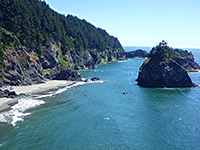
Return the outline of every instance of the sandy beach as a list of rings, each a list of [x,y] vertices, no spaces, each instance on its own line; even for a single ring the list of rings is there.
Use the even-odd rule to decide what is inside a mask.
[[[32,95],[38,93],[40,93],[51,90],[57,90],[63,87],[69,86],[76,83],[75,81],[58,80],[49,80],[44,83],[31,85],[29,86],[12,86],[12,90],[10,91],[15,91],[17,95],[18,94],[23,93],[28,95]],[[18,98],[13,99],[11,98],[0,98],[0,111],[4,111],[10,108],[10,104],[17,103],[17,101],[20,99]]]

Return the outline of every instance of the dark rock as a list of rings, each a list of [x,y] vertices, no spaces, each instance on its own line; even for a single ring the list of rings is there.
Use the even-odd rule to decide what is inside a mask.
[[[59,52],[58,48],[56,44],[50,43],[50,46],[46,47],[44,47],[42,48],[43,54],[43,55],[40,59],[40,61],[42,65],[43,69],[48,69],[48,68],[52,69],[53,68],[59,64],[60,64],[59,53]]]
[[[195,61],[194,63],[194,58],[192,57],[182,58],[178,57],[180,58],[173,58],[174,62],[175,61],[182,66],[188,71],[195,71],[196,69],[200,69],[200,67]]]
[[[90,82],[90,79],[85,79],[84,82]]]
[[[51,72],[51,79],[56,80],[63,80],[78,81],[82,81],[81,76],[78,72],[72,69],[63,67],[64,66],[58,66],[54,68],[53,68]]]
[[[140,58],[144,58],[148,57],[149,53],[143,50],[139,49],[134,51],[128,52],[127,53],[127,57],[130,58],[135,58],[136,57]]]
[[[19,96],[20,95],[17,95],[14,91],[4,90],[0,89],[0,98],[5,98],[3,97],[10,98],[15,98]]]
[[[90,52],[88,51],[79,51],[71,50],[66,53],[66,54],[68,57],[68,67],[74,69],[91,69],[95,67],[95,62]]]
[[[14,91],[9,91],[8,94],[8,98],[14,98],[18,96]]]
[[[117,60],[122,61],[123,60],[127,60],[127,53],[123,52],[117,52]]]
[[[97,77],[93,77],[92,79],[91,77],[91,81],[100,81],[101,79]]]
[[[8,92],[6,91],[4,91],[0,89],[0,98],[7,97],[8,96]]]
[[[128,92],[123,92],[124,95],[128,94]]]
[[[193,55],[186,50],[184,51],[180,49],[174,49],[168,46],[167,47],[167,42],[163,41],[159,43],[156,47],[153,47],[148,57],[140,68],[139,75],[137,79],[138,83],[138,85],[145,87],[158,88],[169,87],[167,88],[188,87],[193,87],[198,86],[192,82],[186,70],[189,66],[192,67],[192,65],[187,65],[191,63],[189,62],[194,62]]]
[[[5,65],[5,67],[4,69],[0,71],[2,77],[0,83],[1,86],[6,85],[15,85],[13,86],[22,85],[30,85],[34,83],[34,84],[41,83],[44,81],[43,75],[42,68],[41,64],[40,64],[38,56],[33,52],[31,52],[25,48],[20,46],[13,46],[15,47],[4,49],[5,53],[3,57]]]
[[[147,59],[140,68],[139,76],[138,77],[137,82],[138,80],[138,85],[145,87],[161,88],[166,87],[172,88],[179,87],[194,87],[196,86],[191,80],[185,69],[173,60],[171,60],[167,62],[163,62],[155,61]]]

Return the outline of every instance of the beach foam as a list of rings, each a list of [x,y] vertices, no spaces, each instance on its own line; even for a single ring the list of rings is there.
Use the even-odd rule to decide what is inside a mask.
[[[26,112],[26,111],[31,108],[44,104],[45,104],[45,101],[39,99],[46,97],[48,97],[62,93],[68,89],[72,87],[73,87],[85,84],[92,83],[103,83],[103,81],[101,80],[99,81],[81,82],[75,82],[77,83],[70,85],[72,86],[67,86],[58,90],[54,92],[49,92],[48,94],[42,95],[31,95],[34,97],[29,97],[18,100],[18,103],[11,107],[11,111],[10,109],[9,111],[0,113],[0,122],[5,122],[14,126],[16,125],[16,122],[25,120],[23,118],[26,116],[30,115],[32,113]]]
[[[21,121],[23,121],[23,118],[26,116],[32,114],[30,113],[26,113],[26,109],[27,110],[36,106],[41,105],[45,103],[43,100],[34,100],[30,98],[22,98],[24,99],[20,99],[17,104],[11,107],[11,110],[7,111],[9,112],[4,112],[0,113],[0,122],[5,122],[14,126],[15,126],[16,122]]]
[[[91,83],[103,83],[103,82],[101,79],[100,81],[96,81],[82,82],[77,82],[74,84],[70,86],[68,86],[64,88],[62,88],[56,91],[53,95],[59,94],[63,92],[72,87],[73,87],[86,84]]]

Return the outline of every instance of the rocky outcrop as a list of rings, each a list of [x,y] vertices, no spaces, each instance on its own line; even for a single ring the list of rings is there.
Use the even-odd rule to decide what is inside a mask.
[[[185,58],[177,57],[178,58],[173,58],[174,62],[175,61],[188,71],[191,72],[196,71],[196,69],[200,69],[200,66],[194,61],[194,57],[189,57]]]
[[[166,42],[162,41],[160,44],[155,47],[153,47],[149,55],[148,59],[146,59],[140,68],[139,74],[137,80],[139,85],[143,87],[157,88],[161,88],[168,87],[166,88],[187,87],[193,87],[198,86],[192,82],[185,68],[189,68],[187,67],[192,65],[187,65],[185,64],[189,64],[188,58],[193,58],[193,55],[187,51],[185,51],[178,49],[174,49],[170,47],[168,47]]]
[[[3,57],[4,62],[5,66],[4,68],[0,70],[0,86],[11,85],[11,86],[26,85],[36,84],[40,83],[45,82],[46,79],[57,80],[64,80],[81,81],[81,77],[79,73],[75,70],[81,69],[85,69],[94,68],[96,63],[97,64],[113,61],[123,60],[127,59],[127,54],[124,52],[100,52],[96,53],[85,50],[86,51],[69,50],[64,54],[62,54],[58,47],[55,43],[50,43],[50,46],[42,46],[42,56],[38,57],[38,55],[34,52],[29,50],[24,47],[18,46],[13,46],[4,50],[5,53]]]
[[[26,85],[42,83],[44,80],[43,76],[42,67],[37,56],[34,52],[29,52],[26,48],[18,46],[14,46],[4,50],[4,54],[3,58],[5,66],[5,67],[1,72],[0,86],[1,85]]]
[[[134,51],[128,52],[127,53],[127,58],[136,58],[136,57],[140,58],[144,58],[148,57],[149,53],[143,50],[139,49]]]
[[[0,89],[0,98],[5,98],[3,97],[9,98],[13,98],[22,97],[26,96],[26,95],[22,93],[18,95],[13,91],[10,91],[6,89],[7,90],[4,90]]]
[[[139,75],[137,80],[138,81],[138,85],[145,87],[156,88],[161,88],[166,87],[170,88],[179,87],[194,87],[196,86],[191,80],[185,69],[173,60],[168,61],[164,62],[161,62],[147,59],[140,68],[140,69]]]
[[[40,58],[40,62],[44,70],[45,69],[51,69],[55,67],[60,64],[59,54],[59,50],[57,46],[55,44],[51,43],[50,42],[50,46],[46,47],[44,46],[42,49],[42,56]]]
[[[95,64],[99,64],[107,62],[122,61],[127,59],[127,53],[125,52],[103,52],[101,53],[91,53],[92,56],[94,60]]]
[[[66,66],[60,65],[56,67],[51,70],[50,75],[50,79],[55,80],[63,80],[78,81],[82,81],[81,76],[78,72],[72,69],[68,68],[64,67]]]
[[[91,77],[91,81],[100,81],[101,79],[97,77],[93,77],[92,79]]]
[[[94,68],[95,66],[95,61],[90,52],[86,50],[87,51],[79,51],[73,50],[69,50],[66,55],[68,56],[69,63],[68,61],[69,68],[76,69],[87,69]]]

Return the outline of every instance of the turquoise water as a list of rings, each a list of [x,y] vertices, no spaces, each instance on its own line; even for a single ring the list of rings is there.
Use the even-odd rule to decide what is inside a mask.
[[[104,82],[90,83],[73,87],[59,94],[41,98],[46,103],[30,109],[25,112],[32,114],[24,117],[24,121],[17,122],[15,126],[9,125],[5,123],[0,123],[0,150],[52,150],[56,149],[63,150],[153,150],[169,150],[173,149],[180,150],[200,150],[200,87],[194,88],[162,89],[151,89],[138,87],[135,81],[138,74],[138,70],[145,59],[129,59],[128,61],[111,63],[98,65],[96,69],[81,71],[83,78],[90,78],[96,76],[101,78]],[[195,83],[200,84],[200,73],[191,73],[190,76]],[[199,63],[200,50],[194,50],[195,57]],[[125,96],[123,92],[129,92]]]

